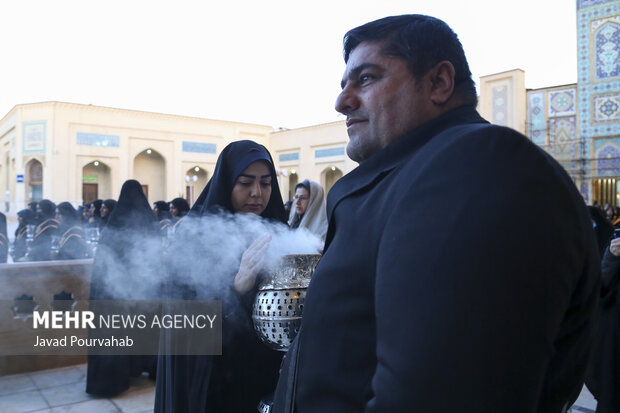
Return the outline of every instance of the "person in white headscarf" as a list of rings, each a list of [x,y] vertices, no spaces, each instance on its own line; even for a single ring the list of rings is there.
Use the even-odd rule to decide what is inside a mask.
[[[327,226],[326,203],[324,190],[319,183],[311,180],[305,180],[296,185],[293,206],[290,213],[288,222],[291,229],[302,228],[306,228],[324,240],[327,232]]]

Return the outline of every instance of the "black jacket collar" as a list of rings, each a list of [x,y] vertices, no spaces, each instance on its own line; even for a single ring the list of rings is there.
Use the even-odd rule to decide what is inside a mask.
[[[331,221],[332,212],[341,200],[375,182],[409,157],[434,137],[445,130],[458,125],[476,123],[488,123],[477,112],[473,106],[461,106],[446,113],[430,121],[416,129],[412,132],[398,139],[372,156],[348,174],[339,180],[330,190],[327,201],[327,208],[328,220]]]

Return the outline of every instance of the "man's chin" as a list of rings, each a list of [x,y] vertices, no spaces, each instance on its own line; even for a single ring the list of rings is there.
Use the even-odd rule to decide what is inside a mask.
[[[348,157],[352,160],[356,162],[360,163],[367,159],[368,156],[366,156],[365,151],[360,146],[353,143],[352,145],[353,140],[350,140],[346,148],[346,152]]]

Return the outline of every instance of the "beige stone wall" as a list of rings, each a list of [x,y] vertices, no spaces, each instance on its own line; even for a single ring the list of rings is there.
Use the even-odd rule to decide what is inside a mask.
[[[43,165],[43,197],[58,202],[67,200],[78,206],[82,201],[83,175],[97,175],[98,198],[117,198],[123,182],[128,179],[138,179],[149,185],[149,202],[161,199],[170,200],[179,196],[186,197],[185,176],[189,170],[200,167],[199,179],[194,186],[195,193],[200,192],[213,172],[219,152],[230,142],[242,139],[251,139],[268,146],[270,126],[205,119],[57,102],[18,105],[0,121],[0,194],[4,199],[5,191],[9,190],[9,215],[14,214],[29,201],[28,182],[16,183],[17,174],[27,175],[26,166],[34,158]],[[78,144],[78,135],[94,138],[97,142],[111,136],[118,146]],[[161,156],[159,163],[140,156],[150,149],[154,157]],[[184,142],[188,142],[191,151],[184,150]],[[2,204],[0,210],[7,211],[6,205]],[[207,150],[199,145],[210,145]],[[108,167],[109,175],[103,172]]]
[[[275,132],[271,134],[269,147],[277,168],[281,171],[280,182],[283,197],[285,201],[294,195],[294,184],[307,179],[315,180],[328,190],[333,183],[330,175],[333,167],[344,175],[356,167],[357,163],[351,160],[346,154],[346,147],[348,140],[345,122],[339,121],[325,124],[290,130]],[[291,176],[294,172],[295,174],[291,182]]]
[[[524,71],[520,69],[513,70],[486,76],[480,77],[480,93],[478,110],[483,117],[490,122],[498,125],[507,126],[525,134],[526,130],[526,101],[525,76]]]

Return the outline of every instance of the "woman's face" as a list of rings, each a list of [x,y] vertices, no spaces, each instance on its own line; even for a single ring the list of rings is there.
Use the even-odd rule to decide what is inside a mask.
[[[100,209],[100,214],[102,218],[108,215],[109,211],[109,208],[104,204],[103,203]]]
[[[177,208],[171,203],[169,205],[169,211],[172,216],[175,217],[179,216],[179,212]]]
[[[272,179],[269,167],[264,161],[256,161],[248,166],[239,176],[236,181],[231,194],[231,201],[234,212],[253,213],[259,216],[264,211],[269,201],[272,192],[271,181]]]
[[[302,187],[298,187],[296,191],[294,198],[295,211],[297,215],[301,215],[305,213],[309,203],[309,194],[308,190]]]

